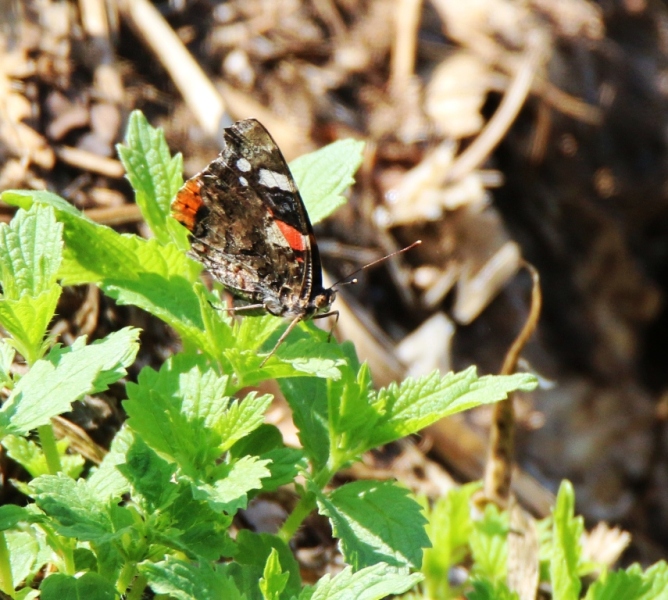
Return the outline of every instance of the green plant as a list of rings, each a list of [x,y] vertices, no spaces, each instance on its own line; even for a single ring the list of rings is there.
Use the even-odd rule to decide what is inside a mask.
[[[26,507],[0,506],[0,576],[2,592],[16,598],[34,598],[33,582],[46,564],[52,573],[38,587],[42,598],[140,598],[146,587],[172,598],[373,599],[407,591],[423,578],[419,570],[428,541],[422,507],[405,488],[393,482],[359,481],[328,489],[332,476],[368,450],[411,434],[449,414],[505,398],[510,391],[535,387],[533,376],[478,377],[473,369],[443,377],[437,373],[374,390],[367,365],[359,363],[352,344],[327,343],[327,335],[308,323],[301,324],[263,367],[261,352],[273,346],[283,322],[273,316],[244,318],[237,323],[211,305],[220,301],[199,280],[201,267],[184,254],[188,246],[186,231],[169,216],[169,203],[181,184],[181,156],[171,157],[161,132],[152,129],[138,112],[131,115],[126,144],[119,149],[139,205],[155,236],[149,240],[119,233],[91,221],[64,200],[48,192],[7,191],[1,199],[21,208],[10,225],[0,227],[3,296],[0,300],[0,322],[9,335],[0,345],[0,377],[9,394],[0,411],[0,438],[8,453],[28,470],[33,480],[16,484],[34,500]],[[127,382],[125,408],[129,417],[101,464],[82,479],[82,458],[67,453],[67,442],[55,442],[49,419],[70,409],[72,402],[123,378],[138,349],[138,330],[126,328],[90,345],[83,338],[66,348],[55,345],[47,333],[62,285],[94,284],[118,303],[136,305],[172,326],[183,342],[183,351],[167,360],[158,371],[145,367],[135,383]],[[360,161],[361,144],[348,139],[293,162],[292,169],[314,223],[325,217],[344,201],[341,197]],[[348,567],[336,575],[304,587],[288,542],[314,508],[329,519]],[[258,493],[293,483],[300,500],[276,536],[241,530],[234,540],[229,533],[234,515]],[[272,397],[251,392],[237,400],[242,389],[270,378],[277,379],[293,413],[303,448],[286,448],[278,430],[262,421]],[[16,350],[23,356],[30,370],[22,376],[10,370]],[[40,445],[27,437],[37,428]]]
[[[510,537],[525,533],[512,527],[508,513],[488,504],[477,518],[472,517],[472,496],[481,485],[473,483],[452,491],[425,510],[430,523],[427,527],[432,545],[425,553],[422,570],[425,579],[404,598],[443,600],[461,598],[464,592],[469,600],[519,600],[520,595],[510,590],[506,582],[509,570]],[[565,480],[560,487],[555,506],[550,517],[536,523],[539,544],[535,554],[523,557],[529,566],[532,562],[538,576],[536,581],[548,585],[554,600],[576,600],[583,597],[587,600],[668,600],[668,564],[662,560],[644,571],[636,564],[625,570],[609,571],[606,566],[585,559],[583,555],[582,537],[584,530],[583,518],[574,516],[575,499],[572,485]],[[449,581],[450,569],[457,566],[466,566],[467,576],[452,588]],[[586,577],[590,585],[583,596],[582,581]],[[525,568],[522,572],[525,577],[529,569]]]

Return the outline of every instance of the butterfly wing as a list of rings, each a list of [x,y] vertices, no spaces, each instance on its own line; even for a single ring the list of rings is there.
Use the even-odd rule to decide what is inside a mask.
[[[224,131],[225,146],[221,153],[208,167],[185,183],[172,204],[172,215],[191,231],[191,254],[198,260],[234,295],[251,304],[263,303],[273,314],[298,314],[303,311],[311,296],[315,276],[317,290],[322,287],[319,259],[311,225],[300,195],[283,155],[265,128],[256,120],[250,119],[236,123]],[[318,264],[314,270],[314,258]]]

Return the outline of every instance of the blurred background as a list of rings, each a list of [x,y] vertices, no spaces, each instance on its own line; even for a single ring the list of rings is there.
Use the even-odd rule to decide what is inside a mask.
[[[625,527],[634,538],[623,559],[648,563],[666,555],[668,544],[668,311],[668,9],[659,0],[257,0],[149,2],[145,0],[0,0],[0,188],[48,189],[68,199],[94,219],[125,231],[147,235],[115,152],[131,110],[142,109],[153,126],[162,126],[173,151],[184,154],[186,177],[195,174],[219,153],[222,128],[241,118],[257,117],[270,131],[289,160],[339,138],[366,140],[364,160],[346,207],[316,229],[325,269],[333,280],[419,238],[424,244],[377,269],[362,272],[359,285],[346,287],[335,307],[343,312],[336,335],[356,342],[361,358],[370,361],[379,386],[412,374],[477,365],[482,373],[497,373],[510,344],[527,319],[532,282],[521,262],[530,261],[540,273],[544,302],[538,330],[524,351],[522,367],[542,378],[541,390],[516,402],[518,468],[515,490],[522,503],[538,516],[548,514],[552,494],[563,477],[574,481],[579,510],[592,526],[602,520]],[[368,470],[399,477],[433,498],[454,482],[481,478],[491,411],[481,410],[436,426],[421,437],[367,459]],[[162,362],[179,343],[159,322],[131,307],[117,307],[95,289],[70,289],[63,297],[55,330],[65,342],[85,332],[95,337],[129,323],[145,329],[139,367]],[[122,420],[117,397],[105,405],[83,407],[73,417],[103,446]],[[11,219],[10,207],[0,207],[0,219]]]

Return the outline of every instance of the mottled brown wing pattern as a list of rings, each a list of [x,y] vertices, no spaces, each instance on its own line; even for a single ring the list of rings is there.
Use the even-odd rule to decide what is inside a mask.
[[[321,271],[311,225],[296,186],[281,152],[267,131],[258,121],[251,119],[237,123],[224,131],[225,146],[220,155],[203,171],[185,183],[172,205],[173,215],[191,231],[191,252],[232,294],[250,304],[262,304],[270,313],[287,316],[306,315],[315,277],[315,291],[322,288]]]

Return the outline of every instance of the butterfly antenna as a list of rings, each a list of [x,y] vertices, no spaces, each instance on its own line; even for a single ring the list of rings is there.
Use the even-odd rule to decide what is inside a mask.
[[[330,289],[343,285],[354,284],[358,282],[357,278],[350,280],[350,278],[364,270],[376,265],[388,259],[405,252],[409,251],[422,243],[421,240],[417,240],[408,246],[382,257],[363,266],[339,280],[330,287]]]

